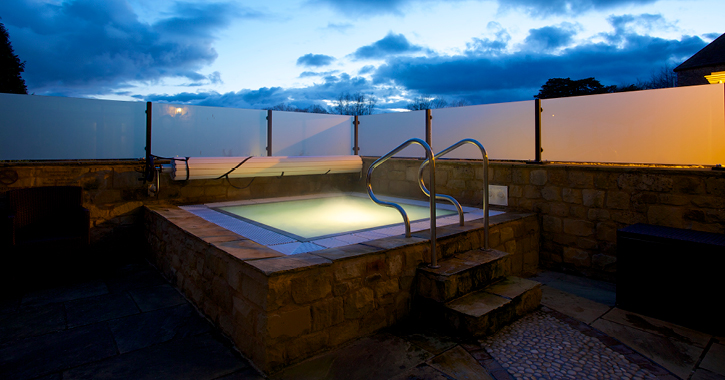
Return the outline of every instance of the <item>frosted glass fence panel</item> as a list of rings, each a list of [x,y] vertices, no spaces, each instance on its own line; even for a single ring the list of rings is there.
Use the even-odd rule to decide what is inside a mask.
[[[723,84],[707,85],[555,99],[542,100],[542,159],[554,161],[679,164],[710,164],[725,163],[725,120]]]
[[[164,104],[152,104],[152,153],[157,156],[168,157],[183,157],[266,156],[267,120],[266,122],[267,111],[230,108]]]
[[[139,158],[145,156],[145,103],[87,99],[9,94],[0,94],[0,160],[70,159],[116,159]]]
[[[307,113],[274,111],[272,116],[272,156],[314,156],[337,155],[352,155],[353,136],[352,117],[348,116]]]
[[[411,112],[393,113],[359,116],[360,123],[358,133],[358,137],[361,156],[381,156],[386,154],[407,140],[414,137],[419,138],[425,141],[425,111],[415,111]],[[425,157],[425,150],[421,147],[417,145],[412,145],[395,155],[395,157]]]
[[[432,139],[435,154],[465,138],[472,138],[478,140],[486,149],[489,159],[516,160],[533,160],[535,147],[534,137],[535,109],[534,101],[517,102],[437,109],[433,110]],[[481,154],[479,149],[473,145],[467,144],[444,156],[444,158],[454,158],[481,159]]]

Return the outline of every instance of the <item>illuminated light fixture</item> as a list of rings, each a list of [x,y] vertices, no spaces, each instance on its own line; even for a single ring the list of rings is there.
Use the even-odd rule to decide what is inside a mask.
[[[182,114],[183,110],[182,108],[176,108],[175,112],[177,115]]]
[[[185,160],[174,160],[171,175],[173,180],[216,179],[224,176],[228,173],[228,178],[239,178],[304,175],[348,173],[357,173],[362,171],[362,160],[360,156],[350,155],[342,156],[288,156],[254,157],[191,157]]]
[[[705,77],[711,85],[712,84],[718,84],[725,83],[725,71],[720,71],[722,72],[712,72],[711,75],[706,75]]]

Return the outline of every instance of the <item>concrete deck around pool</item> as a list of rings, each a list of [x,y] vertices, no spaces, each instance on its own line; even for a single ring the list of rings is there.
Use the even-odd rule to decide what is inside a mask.
[[[167,278],[176,286],[235,343],[236,347],[258,367],[267,373],[271,373],[316,354],[392,325],[409,315],[411,304],[411,293],[417,268],[429,261],[428,231],[421,231],[406,239],[401,235],[307,253],[287,256],[200,218],[175,206],[158,205],[146,207],[146,232],[153,261]],[[490,232],[492,248],[513,253],[511,274],[532,273],[538,264],[539,225],[535,214],[507,213],[491,217]],[[438,227],[438,259],[457,253],[482,247],[483,224],[480,220],[467,222],[465,226]]]

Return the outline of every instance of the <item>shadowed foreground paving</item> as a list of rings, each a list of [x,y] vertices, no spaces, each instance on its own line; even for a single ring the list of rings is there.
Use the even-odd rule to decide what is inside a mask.
[[[605,379],[725,379],[725,347],[722,339],[614,308],[614,285],[543,271],[533,279],[543,282],[543,307],[491,336],[480,340],[455,338],[423,326],[407,323],[349,343],[333,351],[316,356],[273,375],[272,379],[430,379]],[[194,308],[149,265],[141,260],[118,260],[91,271],[60,271],[64,275],[54,277],[50,285],[36,286],[38,277],[25,282],[13,281],[0,301],[0,379],[259,379],[264,378]]]

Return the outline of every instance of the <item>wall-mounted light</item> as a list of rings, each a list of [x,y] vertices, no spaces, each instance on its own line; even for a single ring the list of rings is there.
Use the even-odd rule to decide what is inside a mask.
[[[720,71],[722,72],[712,72],[711,75],[706,75],[705,77],[711,85],[712,84],[718,84],[725,83],[725,71]]]

